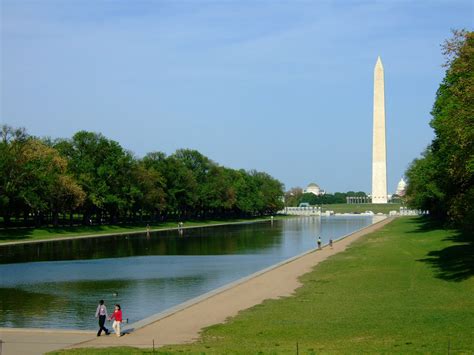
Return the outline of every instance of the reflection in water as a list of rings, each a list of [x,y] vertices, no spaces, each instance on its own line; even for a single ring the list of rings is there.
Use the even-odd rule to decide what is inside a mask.
[[[99,299],[105,299],[111,312],[114,303],[120,303],[124,310],[124,316],[134,322],[171,307],[216,288],[315,247],[317,237],[321,235],[324,245],[331,238],[335,240],[346,234],[371,224],[376,217],[360,217],[338,216],[334,217],[308,217],[249,224],[207,228],[187,229],[164,232],[51,242],[4,247],[0,247],[0,326],[17,327],[45,327],[90,329],[95,327],[94,310]]]

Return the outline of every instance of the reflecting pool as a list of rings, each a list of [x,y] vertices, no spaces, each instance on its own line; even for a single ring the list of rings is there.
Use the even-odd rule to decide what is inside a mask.
[[[30,327],[92,329],[96,328],[95,310],[98,300],[105,299],[110,313],[115,303],[121,303],[125,318],[131,323],[142,319],[306,251],[315,247],[317,236],[321,236],[324,244],[331,238],[336,239],[367,226],[379,220],[380,216],[333,216],[329,217],[306,217],[254,223],[189,229],[158,232],[139,234],[6,246],[0,246],[0,327]]]

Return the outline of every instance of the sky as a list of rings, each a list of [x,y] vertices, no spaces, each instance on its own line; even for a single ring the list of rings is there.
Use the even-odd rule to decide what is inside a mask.
[[[373,71],[377,56],[381,56],[385,71],[385,82],[388,190],[391,194],[411,161],[421,153],[433,138],[430,111],[445,70],[440,45],[451,36],[451,29],[474,29],[474,2],[470,0],[373,1],[261,0],[168,1],[36,0],[1,0],[0,120],[2,124],[25,128],[34,136],[70,137],[79,130],[100,132],[140,157],[153,150],[171,154],[178,148],[196,149],[221,165],[237,169],[254,169],[267,172],[284,183],[287,189],[315,182],[328,192],[356,190],[370,192],[371,186]]]

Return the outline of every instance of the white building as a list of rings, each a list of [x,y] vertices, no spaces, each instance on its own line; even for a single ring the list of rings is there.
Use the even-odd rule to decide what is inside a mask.
[[[406,192],[406,190],[407,184],[403,178],[402,177],[397,186],[396,193],[399,196],[404,196]]]
[[[315,183],[310,183],[307,187],[307,188],[302,191],[305,193],[311,193],[317,196],[324,195],[324,190],[321,190],[319,186]]]

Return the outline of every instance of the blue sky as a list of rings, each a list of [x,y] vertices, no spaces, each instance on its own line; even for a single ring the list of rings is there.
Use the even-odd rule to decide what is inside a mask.
[[[40,136],[69,137],[78,130],[97,131],[117,141],[140,157],[151,151],[162,151],[169,154],[178,148],[194,148],[225,166],[265,171],[284,182],[287,188],[315,182],[328,191],[371,190],[371,156],[373,69],[377,56],[381,56],[385,67],[388,173],[389,192],[393,191],[409,163],[420,154],[434,136],[428,122],[437,87],[444,75],[440,45],[450,34],[450,29],[473,28],[474,6],[472,1],[223,1],[101,1],[1,0],[1,122],[26,127],[29,133]]]

